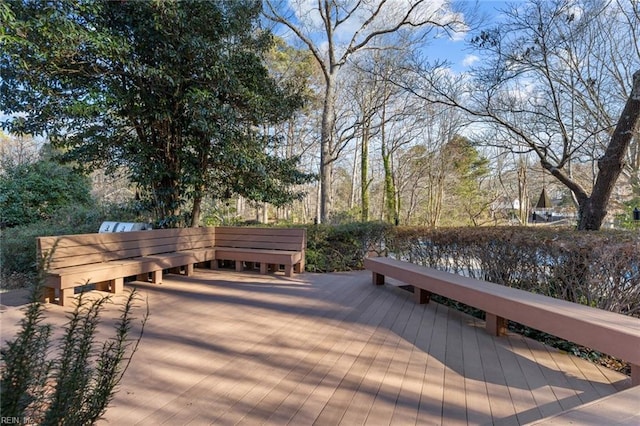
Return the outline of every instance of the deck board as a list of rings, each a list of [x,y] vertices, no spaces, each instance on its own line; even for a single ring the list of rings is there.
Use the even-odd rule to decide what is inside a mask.
[[[435,303],[418,306],[408,292],[392,286],[373,286],[368,271],[332,274],[305,274],[289,278],[279,274],[266,276],[251,272],[197,270],[192,277],[167,275],[162,285],[133,283],[149,301],[151,315],[141,344],[102,423],[122,425],[193,424],[235,425],[240,424],[397,425],[416,424],[473,425],[496,424],[514,425],[535,422],[630,387],[628,377],[511,333],[505,337],[489,336],[484,330],[484,322]],[[20,316],[20,304],[12,303],[1,310],[3,338],[8,338]],[[64,324],[66,308],[49,304],[46,315],[48,323]],[[107,314],[116,313],[117,306],[108,306]]]

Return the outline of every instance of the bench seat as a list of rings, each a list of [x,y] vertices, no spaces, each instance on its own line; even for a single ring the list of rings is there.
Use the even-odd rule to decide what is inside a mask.
[[[243,270],[245,262],[260,263],[260,273],[266,274],[271,266],[277,267],[282,264],[285,269],[285,275],[291,277],[294,272],[303,274],[305,265],[306,230],[302,228],[267,228],[245,227],[216,227],[216,252],[214,266],[220,261],[234,261],[236,270],[239,271]]]
[[[140,280],[161,283],[163,271],[191,275],[196,264],[211,262],[209,266],[216,267],[219,260],[235,261],[236,270],[242,270],[245,262],[260,263],[260,273],[267,273],[272,265],[276,271],[283,264],[287,276],[303,272],[306,246],[306,229],[280,228],[201,227],[113,233],[54,236],[37,238],[38,255],[45,260],[47,273],[43,298],[45,302],[53,302],[57,296],[60,304],[64,306],[72,300],[76,288],[88,284],[95,284],[97,289],[118,293],[122,291],[125,278],[133,276]]]
[[[58,289],[63,288],[75,287],[81,282],[97,283],[120,276],[124,277],[166,269],[207,261],[213,259],[215,255],[215,249],[194,250],[145,256],[136,258],[82,265],[72,267],[48,270],[47,286]]]
[[[38,254],[45,260],[47,272],[43,297],[44,302],[53,302],[58,294],[59,304],[66,305],[73,299],[75,288],[88,284],[95,284],[97,289],[120,293],[123,288],[124,278],[134,276],[138,279],[146,281],[151,273],[153,282],[161,283],[163,270],[176,271],[180,268],[185,267],[184,274],[191,275],[194,264],[213,260],[215,256],[213,228],[185,228],[103,234],[89,234],[43,237],[37,239]]]
[[[414,286],[414,298],[419,303],[428,303],[431,293],[455,300],[484,311],[486,315],[486,323],[487,331],[497,336],[506,333],[507,319],[630,362],[632,370],[632,383],[636,385],[640,384],[640,319],[562,300],[434,269],[390,258],[365,258],[364,267],[372,271],[373,284],[384,285],[385,275]]]
[[[267,274],[269,265],[284,265],[285,269],[285,275],[291,277],[293,272],[302,273],[301,267],[303,259],[303,254],[298,251],[274,250],[242,248],[222,247],[216,249],[216,260],[232,260],[236,262],[236,270],[242,271],[244,262],[254,262],[260,264],[260,273]]]

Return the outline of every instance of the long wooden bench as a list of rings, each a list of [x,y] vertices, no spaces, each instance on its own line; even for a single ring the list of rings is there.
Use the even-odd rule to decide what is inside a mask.
[[[53,236],[36,238],[38,254],[46,259],[47,273],[43,298],[45,302],[53,302],[58,292],[59,305],[68,305],[75,292],[75,288],[88,284],[95,284],[97,289],[119,293],[123,290],[124,278],[134,276],[141,280],[147,280],[150,274],[154,283],[161,283],[163,270],[174,270],[184,267],[186,276],[192,274],[194,264],[213,260],[215,255],[215,237],[213,228],[182,228],[131,232]]]
[[[60,305],[68,305],[75,293],[75,288],[88,284],[95,284],[97,289],[119,293],[123,290],[124,278],[134,276],[139,280],[148,280],[150,275],[153,283],[161,283],[163,271],[180,272],[183,268],[186,275],[191,275],[195,264],[211,261],[211,267],[216,267],[219,259],[234,261],[236,270],[242,270],[245,263],[260,264],[260,273],[267,273],[270,266],[277,270],[283,264],[287,276],[304,271],[306,236],[306,229],[272,228],[209,227],[205,228],[189,228],[94,234],[53,236],[36,238],[39,258],[47,258],[44,302],[52,302],[57,298]]]
[[[415,300],[419,303],[428,303],[432,293],[455,300],[484,311],[486,315],[486,329],[490,334],[499,335],[506,333],[507,319],[530,327],[624,360],[631,364],[631,377],[632,385],[640,385],[640,318],[636,318],[496,284],[437,270],[386,257],[373,257],[364,259],[364,267],[372,272],[373,284],[383,285],[387,276],[413,286]]]
[[[286,276],[291,277],[293,272],[301,273],[305,270],[306,228],[267,228],[245,227],[216,227],[216,253],[214,267],[216,267],[218,261],[234,261],[236,270],[240,271],[244,269],[246,263],[260,264],[260,273],[265,274],[271,268],[278,269],[280,265],[284,266]]]

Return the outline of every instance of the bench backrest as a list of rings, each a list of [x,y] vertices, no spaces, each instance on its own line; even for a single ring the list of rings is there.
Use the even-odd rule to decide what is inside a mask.
[[[247,227],[216,227],[216,247],[222,247],[245,248],[295,251],[304,251],[306,247],[306,229],[302,228],[269,228]]]
[[[49,261],[48,268],[53,269],[97,263],[172,252],[177,251],[213,247],[215,243],[215,228],[210,227],[206,228],[187,228],[138,231],[130,232],[81,234],[75,235],[51,236],[37,238],[37,249],[39,257],[51,254]]]

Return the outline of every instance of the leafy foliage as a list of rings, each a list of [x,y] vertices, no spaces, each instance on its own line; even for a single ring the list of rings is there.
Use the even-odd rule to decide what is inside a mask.
[[[386,223],[378,222],[352,222],[336,225],[329,225],[323,224],[307,226],[307,249],[305,253],[306,269],[313,272],[329,272],[361,269],[364,257],[370,252],[377,251],[391,232],[392,226]]]
[[[295,170],[296,159],[283,161],[268,152],[279,139],[268,133],[268,125],[287,118],[300,104],[301,98],[292,87],[275,83],[262,63],[262,57],[271,45],[271,34],[257,26],[261,2],[254,0],[155,2],[93,2],[59,1],[55,6],[43,7],[39,2],[9,1],[16,19],[11,32],[17,39],[8,41],[0,60],[3,77],[0,99],[9,112],[28,112],[27,118],[16,118],[5,125],[12,131],[46,132],[56,144],[68,150],[66,157],[85,166],[127,167],[132,180],[139,185],[149,204],[166,223],[179,216],[192,200],[195,213],[203,196],[221,197],[233,191],[253,199],[266,199],[277,204],[290,201],[299,195],[289,188],[312,178]]]
[[[90,184],[86,177],[74,171],[70,168],[49,160],[43,160],[34,163],[18,165],[5,171],[0,177],[0,221],[3,226],[10,227],[29,224],[37,221],[51,218],[62,208],[69,205],[87,205],[91,203]]]
[[[69,319],[56,356],[50,356],[52,326],[44,323],[44,305],[39,301],[44,276],[42,272],[31,294],[31,300],[25,311],[20,330],[14,340],[7,342],[6,348],[2,350],[1,409],[3,417],[26,418],[37,424],[76,425],[94,424],[104,413],[126,369],[129,360],[135,352],[142,336],[148,313],[143,317],[138,340],[130,340],[134,319],[133,314],[138,298],[135,290],[130,292],[121,310],[121,314],[115,325],[115,336],[104,341],[100,350],[96,350],[96,334],[101,314],[109,300],[108,296],[90,301],[82,293],[74,310],[69,313]]]
[[[452,176],[455,181],[452,193],[455,194],[456,202],[452,204],[458,207],[459,212],[451,212],[450,215],[454,217],[458,214],[464,214],[463,218],[458,218],[459,222],[477,225],[482,215],[486,210],[491,201],[488,193],[482,187],[482,181],[489,173],[488,160],[480,154],[467,138],[460,136],[454,136],[444,147],[442,156],[452,165]]]

